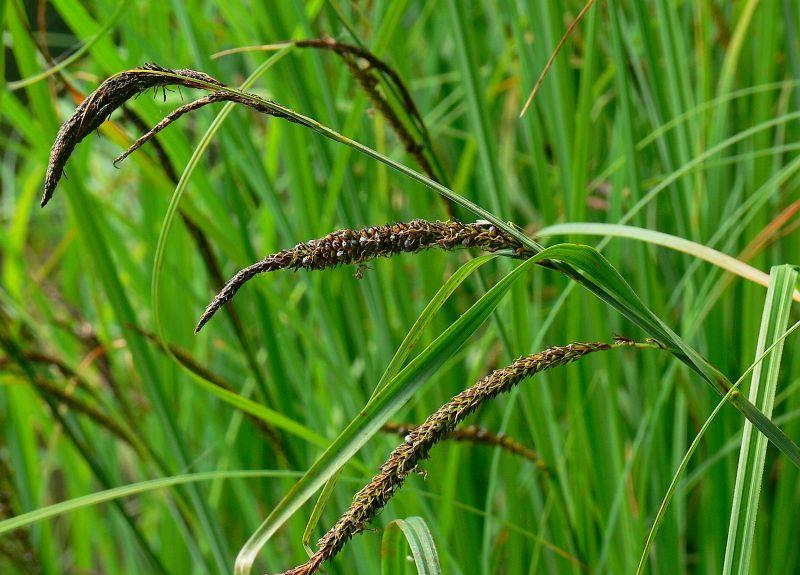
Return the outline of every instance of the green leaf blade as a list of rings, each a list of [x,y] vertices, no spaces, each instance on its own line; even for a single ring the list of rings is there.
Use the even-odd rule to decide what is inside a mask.
[[[767,446],[767,438],[755,432],[753,425],[749,422],[745,422],[741,446],[729,526],[723,574],[745,575],[749,570]],[[771,272],[768,292],[764,307],[756,354],[761,355],[766,348],[774,344],[787,327],[791,308],[792,296],[797,280],[797,272],[794,266],[784,265],[774,267]],[[752,374],[749,396],[750,401],[767,417],[771,415],[774,403],[784,345],[781,339],[765,362],[758,364]]]

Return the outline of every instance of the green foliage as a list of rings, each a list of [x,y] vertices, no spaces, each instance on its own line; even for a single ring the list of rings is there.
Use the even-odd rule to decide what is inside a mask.
[[[429,528],[423,519],[419,517],[411,517],[392,521],[384,530],[381,546],[381,575],[404,575],[407,571],[408,562],[405,550],[406,544],[402,540],[401,536],[405,538],[407,545],[411,550],[416,570],[419,575],[441,575],[442,572],[435,544]]]
[[[741,446],[728,535],[724,572],[744,574],[750,571],[750,560],[758,509],[767,448],[766,439],[755,432],[750,424],[746,422]],[[784,265],[772,268],[771,280],[764,308],[758,342],[757,356],[763,354],[767,347],[777,344],[772,351],[768,361],[755,367],[749,390],[749,398],[766,416],[770,416],[774,406],[784,344],[780,337],[787,327],[792,303],[792,296],[798,275],[794,266]]]
[[[0,573],[231,573],[237,554],[239,571],[278,572],[305,559],[304,547],[332,525],[398,440],[379,431],[388,420],[416,422],[493,369],[552,344],[654,336],[668,351],[603,353],[545,374],[485,407],[472,418],[483,427],[510,435],[536,450],[549,473],[498,450],[445,441],[424,465],[428,479],[410,478],[373,525],[377,531],[358,536],[325,569],[331,573],[594,573],[715,573],[788,573],[800,571],[797,447],[800,436],[800,364],[795,337],[779,338],[797,319],[795,273],[785,265],[768,280],[764,270],[798,260],[800,106],[799,7],[781,0],[676,3],[658,0],[596,2],[566,41],[525,116],[518,118],[524,100],[583,1],[434,2],[429,0],[238,3],[60,0],[42,4],[0,0],[5,57],[0,60],[0,542]],[[518,265],[502,254],[427,252],[372,262],[359,280],[352,269],[282,272],[254,278],[198,337],[191,329],[223,279],[264,255],[340,228],[446,217],[444,195],[462,220],[485,219],[537,250],[554,235],[561,243]],[[293,115],[294,124],[227,103],[188,114],[114,170],[110,162],[146,129],[199,92],[143,93],[75,149],[57,194],[44,211],[35,207],[57,128],[105,77],[150,62],[203,71]],[[424,150],[437,178],[425,175],[342,58],[329,51],[276,46],[211,57],[220,50],[326,36],[366,48],[390,64],[408,86],[433,143]],[[35,383],[43,379],[105,415],[136,438],[128,445],[93,417]],[[379,87],[415,139],[429,141],[389,77],[379,76]],[[751,369],[750,402],[737,388]],[[207,371],[185,369],[182,352]],[[554,270],[534,265],[548,257]]]

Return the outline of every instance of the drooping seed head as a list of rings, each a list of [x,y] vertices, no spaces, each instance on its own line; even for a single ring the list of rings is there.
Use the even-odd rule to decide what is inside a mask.
[[[479,407],[499,394],[507,392],[524,380],[542,371],[570,363],[590,353],[615,347],[639,345],[631,341],[610,343],[576,343],[548,348],[541,352],[519,358],[506,367],[494,371],[469,388],[454,397],[428,417],[424,423],[410,430],[369,483],[356,494],[349,508],[336,523],[317,543],[317,550],[306,563],[285,572],[281,575],[312,574],[318,571],[321,564],[336,555],[350,538],[364,530],[366,526],[388,502],[410,473],[414,472],[419,462],[427,458],[430,451],[438,442],[449,436],[460,422]]]
[[[178,85],[194,88],[205,88],[211,86],[224,86],[221,82],[202,72],[186,69],[172,69],[164,68],[156,64],[148,63],[139,68],[122,72],[106,80],[79,105],[73,114],[60,128],[51,150],[41,203],[42,208],[48,203],[63,173],[64,167],[76,145],[97,128],[117,109],[136,95],[150,88]]]
[[[359,230],[344,229],[333,232],[324,237],[269,255],[265,259],[238,272],[223,288],[205,310],[195,330],[199,331],[216,312],[235,295],[244,284],[257,274],[284,269],[299,269],[320,270],[344,264],[358,264],[380,257],[390,257],[403,252],[413,253],[424,249],[435,248],[450,250],[462,247],[470,247],[492,252],[504,249],[511,250],[513,257],[528,258],[532,253],[514,238],[497,232],[490,224],[481,222],[466,224],[455,221],[431,221],[416,219],[390,225],[366,227]]]

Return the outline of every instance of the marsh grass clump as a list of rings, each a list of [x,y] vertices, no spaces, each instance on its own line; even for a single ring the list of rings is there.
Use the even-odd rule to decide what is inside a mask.
[[[359,229],[343,229],[278,252],[242,270],[229,280],[203,313],[195,331],[199,330],[250,279],[260,273],[285,269],[321,270],[347,264],[359,264],[373,259],[435,248],[445,250],[472,248],[492,252],[507,250],[510,257],[526,260],[536,253],[520,240],[489,222],[432,221],[416,219],[411,221]],[[363,530],[436,443],[451,435],[461,421],[487,401],[540,371],[572,362],[589,353],[632,343],[627,339],[612,343],[579,343],[553,348],[517,360],[507,367],[493,372],[440,408],[421,425],[410,430],[372,481],[356,495],[350,508],[319,542],[317,552],[303,565],[286,573],[314,573],[321,563],[333,557],[351,537]],[[163,89],[173,85],[210,90],[209,94],[176,109],[136,141],[114,163],[119,162],[183,115],[213,103],[229,101],[315,129],[313,122],[275,103],[250,94],[231,89],[206,74],[189,70],[172,70],[151,64],[141,68],[121,73],[107,80],[81,104],[59,132],[50,157],[42,205],[50,199],[71,152],[80,141],[130,98],[150,88]],[[460,437],[496,445],[534,460],[535,454],[517,444],[475,428],[464,430]],[[354,60],[359,54],[348,47],[334,50],[346,56],[368,94],[373,82],[366,79],[367,70],[378,65],[361,66]],[[421,152],[419,145],[408,145],[407,150]],[[554,265],[548,261],[541,261],[542,266]],[[400,136],[405,145],[411,141]]]
[[[445,382],[452,397],[518,356],[553,344],[612,339],[590,336],[604,325],[663,342],[670,356],[616,350],[537,376],[478,408],[437,440],[474,456],[444,474],[448,449],[431,448],[410,473],[431,476],[426,490],[417,476],[373,515],[359,541],[351,540],[317,572],[411,572],[406,541],[423,544],[429,571],[521,573],[767,571],[800,573],[794,509],[798,500],[797,358],[781,351],[796,278],[761,274],[800,250],[797,188],[800,88],[797,82],[798,2],[751,2],[741,11],[713,1],[675,12],[641,3],[583,2],[463,3],[293,3],[166,6],[156,14],[127,2],[15,3],[9,12],[3,102],[0,272],[0,338],[0,575],[43,572],[276,573],[303,563],[399,443],[422,451],[427,417],[449,400],[435,384]],[[344,269],[299,266],[256,277],[217,311],[207,338],[190,337],[205,306],[241,268],[328,232],[416,219],[487,223],[527,248],[435,254],[436,245],[364,262],[341,262],[338,248],[320,259]],[[55,213],[28,214],[30,183],[44,183],[44,204],[71,175]],[[430,490],[492,507],[490,516],[430,498]],[[115,209],[115,183],[131,190],[139,206]],[[109,151],[123,170],[116,179],[95,166]],[[222,48],[237,55],[205,68],[209,55]],[[497,432],[501,405],[516,441]],[[396,191],[408,184],[420,193],[403,199]],[[541,244],[522,230],[542,226]],[[298,29],[333,38],[300,39]],[[752,282],[772,285],[766,300]],[[74,519],[49,515],[61,509],[76,513]],[[35,553],[42,565],[26,564],[25,553]],[[54,146],[50,167],[39,161]]]
[[[496,396],[507,392],[526,379],[543,371],[571,363],[589,354],[618,347],[657,347],[652,343],[639,343],[626,338],[616,338],[613,343],[596,342],[588,343],[573,343],[563,346],[550,347],[540,352],[519,358],[506,367],[495,370],[472,386],[458,394],[428,417],[425,422],[409,431],[402,442],[396,447],[371,481],[356,494],[350,506],[331,529],[318,541],[316,552],[303,564],[285,572],[281,575],[310,575],[318,571],[322,563],[336,555],[351,537],[363,531],[403,484],[408,475],[414,472],[420,462],[428,458],[429,452],[435,445],[449,436],[461,421]]]
[[[513,257],[526,258],[532,255],[520,242],[498,230],[491,224],[478,222],[467,224],[455,221],[431,221],[416,219],[411,221],[379,226],[366,227],[359,230],[345,229],[335,231],[321,238],[298,244],[293,248],[279,251],[250,266],[241,270],[231,278],[209,305],[201,317],[195,329],[196,334],[224,304],[230,301],[243,285],[258,274],[287,269],[321,270],[342,265],[357,264],[381,257],[390,257],[402,253],[413,253],[432,248],[451,250],[459,248],[472,248],[492,252],[509,249]]]
[[[306,563],[285,573],[295,575],[315,573],[322,563],[334,556],[352,536],[362,531],[439,441],[453,436],[457,425],[483,404],[540,371],[567,364],[593,352],[624,346],[653,346],[652,342],[640,344],[624,338],[618,338],[612,343],[577,343],[549,348],[539,353],[519,358],[507,367],[494,371],[438,409],[420,425],[409,430],[369,484],[356,494],[350,507],[333,527],[319,540],[316,551]],[[469,223],[415,219],[408,222],[334,231],[325,236],[275,253],[240,271],[229,280],[205,310],[194,331],[199,331],[220,308],[230,301],[244,284],[257,274],[286,269],[322,270],[342,265],[360,264],[376,258],[431,249],[472,248],[492,252],[506,250],[509,257],[526,260],[536,254],[534,242],[529,242],[498,220]],[[148,65],[142,68],[121,73],[106,81],[80,105],[73,116],[62,126],[52,150],[42,204],[49,200],[75,145],[130,98],[150,88],[165,90],[173,85],[210,90],[209,94],[176,109],[136,141],[115,162],[119,162],[183,115],[213,103],[228,101],[244,105],[261,113],[282,118],[319,131],[321,127],[313,121],[269,100],[230,88],[203,73],[190,70],[172,70],[155,65]],[[531,451],[502,437],[488,434],[478,428],[467,428],[454,436],[467,440],[483,442],[517,453],[535,462],[540,469],[546,469]],[[571,277],[581,277],[569,267],[543,259],[539,264],[558,269]],[[356,55],[347,49],[340,49],[354,65]],[[365,89],[372,83],[362,78]]]

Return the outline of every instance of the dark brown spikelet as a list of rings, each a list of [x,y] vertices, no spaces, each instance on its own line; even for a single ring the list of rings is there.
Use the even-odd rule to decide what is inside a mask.
[[[540,460],[537,453],[517,440],[503,433],[495,433],[485,428],[473,425],[455,429],[447,436],[447,440],[485,445],[499,448],[511,454],[519,456],[531,462],[541,471],[548,472],[546,465]],[[382,428],[382,432],[396,434],[404,437],[411,431],[418,427],[414,424],[402,423],[387,423]]]
[[[337,41],[331,37],[295,41],[294,45],[301,48],[320,48],[329,50],[334,52],[343,58],[360,58],[369,66],[362,69],[375,69],[386,75],[398,91],[402,105],[418,123],[421,129],[425,129],[425,123],[407,87],[399,75],[392,67],[369,51],[362,47]]]
[[[106,80],[78,106],[75,112],[60,128],[52,148],[45,180],[43,196],[41,202],[42,207],[48,203],[63,173],[64,166],[78,143],[95,130],[117,109],[133,97],[149,89],[177,85],[193,88],[206,88],[209,84],[222,87],[223,84],[205,73],[187,69],[169,69],[150,63],[139,68],[122,72]]]
[[[193,111],[212,103],[219,102],[225,99],[227,93],[218,91],[181,106],[173,111],[139,138],[122,154],[113,161],[114,167],[142,146],[169,125],[185,114]]]
[[[401,444],[394,449],[387,460],[369,483],[356,494],[349,508],[336,523],[317,543],[317,550],[304,564],[284,572],[283,575],[309,575],[316,572],[322,563],[336,555],[350,538],[364,530],[367,525],[387,503],[420,461],[427,459],[430,450],[440,441],[448,437],[461,421],[485,403],[501,393],[507,392],[522,381],[542,371],[570,363],[588,354],[621,346],[638,345],[628,341],[612,343],[574,343],[564,346],[551,347],[541,352],[519,358],[506,367],[496,370],[453,398],[428,417],[425,422],[408,433]]]
[[[346,264],[357,264],[380,257],[389,257],[403,252],[412,253],[431,248],[450,250],[457,248],[473,248],[492,252],[505,249],[513,250],[515,257],[526,258],[532,255],[520,242],[487,223],[475,223],[465,224],[455,221],[431,221],[417,219],[390,225],[369,227],[358,230],[344,229],[333,232],[322,238],[299,244],[293,248],[280,251],[240,271],[233,276],[208,306],[197,324],[196,333],[204,326],[219,309],[229,301],[244,284],[257,274],[285,269],[296,269],[320,270]]]
[[[221,102],[231,102],[243,105],[263,114],[281,118],[294,123],[298,123],[297,119],[274,108],[265,105],[259,101],[252,98],[248,94],[224,90],[219,90],[177,108],[139,138],[122,154],[113,161],[115,166],[157,135],[162,130],[184,115],[210,104]]]
[[[336,54],[342,59],[369,99],[375,109],[386,121],[397,136],[407,153],[413,157],[423,172],[434,180],[438,180],[433,168],[424,153],[427,144],[430,153],[434,155],[429,136],[424,121],[405,84],[397,72],[385,62],[364,48],[346,43],[328,37],[324,38],[295,41],[294,45],[300,48],[316,48],[330,51]],[[383,74],[395,89],[403,109],[419,131],[423,141],[419,143],[407,128],[385,96],[378,89],[380,74]],[[448,216],[452,217],[452,205],[447,201]]]

